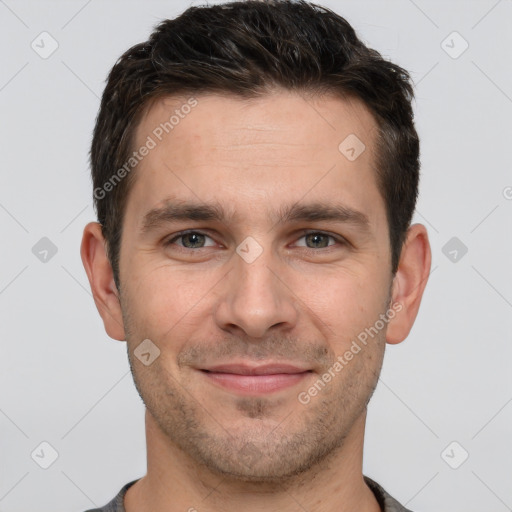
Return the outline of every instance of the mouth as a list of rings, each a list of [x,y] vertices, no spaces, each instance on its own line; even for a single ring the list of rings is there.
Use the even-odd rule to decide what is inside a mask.
[[[301,382],[312,374],[313,370],[290,364],[267,364],[261,365],[239,364],[226,364],[200,369],[201,373],[213,384],[226,390],[235,392],[245,395],[258,395],[272,393],[289,388]]]

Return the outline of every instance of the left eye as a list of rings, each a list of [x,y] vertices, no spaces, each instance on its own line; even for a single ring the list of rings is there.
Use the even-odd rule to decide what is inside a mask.
[[[332,236],[324,233],[318,232],[312,232],[304,235],[298,240],[303,240],[306,242],[303,244],[297,243],[298,246],[303,246],[314,249],[323,248],[336,244],[336,239]],[[335,243],[329,243],[330,240]]]

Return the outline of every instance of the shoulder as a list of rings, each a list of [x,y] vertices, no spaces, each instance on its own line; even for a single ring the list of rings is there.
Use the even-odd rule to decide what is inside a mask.
[[[123,486],[115,497],[107,504],[100,508],[90,509],[84,512],[125,512],[124,503],[124,497],[129,487],[139,480],[138,479],[132,481],[128,483]]]
[[[365,481],[375,495],[378,502],[383,512],[413,512],[401,505],[401,504],[388,493],[376,482],[367,476],[363,476]]]

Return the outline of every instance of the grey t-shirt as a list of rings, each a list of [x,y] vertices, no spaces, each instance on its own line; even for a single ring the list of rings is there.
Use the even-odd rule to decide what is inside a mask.
[[[373,492],[383,512],[412,512],[404,507],[384,490],[380,485],[368,477],[364,476],[365,481]],[[116,497],[111,500],[108,504],[100,508],[88,510],[84,512],[126,512],[123,503],[126,492],[131,485],[132,485],[139,480],[134,480],[124,485]]]

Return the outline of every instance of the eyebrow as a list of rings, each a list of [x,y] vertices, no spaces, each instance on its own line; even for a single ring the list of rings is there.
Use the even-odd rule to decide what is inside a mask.
[[[366,233],[370,233],[370,223],[368,215],[342,204],[335,204],[315,202],[314,203],[302,204],[297,203],[280,208],[274,215],[274,226],[289,223],[330,221],[350,224]],[[151,209],[144,215],[140,231],[141,235],[145,235],[167,223],[186,220],[199,222],[204,221],[214,221],[226,223],[235,216],[233,210],[230,214],[220,205],[216,203],[174,202],[168,199],[162,206]]]

